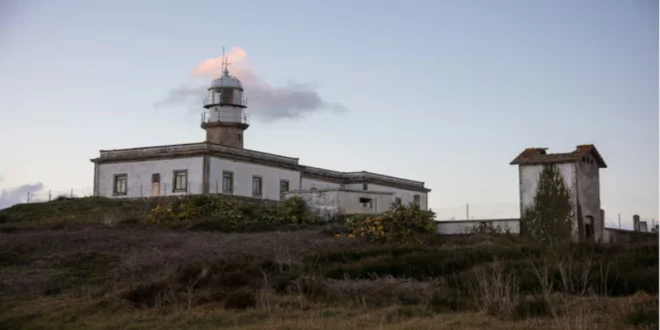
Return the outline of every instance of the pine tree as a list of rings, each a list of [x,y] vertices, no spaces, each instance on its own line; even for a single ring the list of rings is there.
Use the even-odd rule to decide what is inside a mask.
[[[531,239],[538,241],[557,241],[570,239],[574,225],[574,215],[573,206],[571,202],[571,193],[567,187],[563,178],[559,170],[554,164],[549,165],[545,165],[540,175],[539,182],[533,204],[524,210],[521,222],[523,234]]]

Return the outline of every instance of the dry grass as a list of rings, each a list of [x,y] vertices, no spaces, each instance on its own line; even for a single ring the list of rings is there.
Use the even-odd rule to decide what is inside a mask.
[[[0,329],[11,329],[377,329],[625,329],[658,327],[658,244],[610,248],[573,246],[566,250],[551,250],[516,238],[494,235],[439,239],[426,246],[377,245],[344,238],[337,239],[323,228],[243,234],[179,230],[139,226],[132,228],[117,224],[125,220],[118,211],[110,211],[116,204],[98,205],[86,200],[80,205],[67,201],[47,205],[49,217],[37,225],[23,226],[18,230],[0,232]],[[148,208],[146,202],[140,201],[135,205],[123,205],[137,214]],[[21,206],[12,216],[35,216],[35,210]],[[80,211],[62,219],[69,205]]]

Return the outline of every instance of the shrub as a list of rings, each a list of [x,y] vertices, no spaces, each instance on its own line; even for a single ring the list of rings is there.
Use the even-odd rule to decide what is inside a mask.
[[[225,302],[225,308],[232,309],[245,309],[257,306],[256,305],[256,299],[255,294],[252,290],[248,289],[239,289],[239,290],[232,292],[227,298]]]
[[[162,203],[153,208],[147,217],[147,221],[154,223],[160,223],[175,226],[193,222],[190,228],[197,230],[240,231],[259,231],[272,229],[276,226],[285,225],[303,226],[316,223],[320,220],[308,211],[303,200],[297,197],[290,198],[282,202],[266,202],[259,200],[240,199],[224,196],[190,195],[177,199],[170,203]]]
[[[360,237],[372,242],[389,243],[420,243],[431,234],[435,233],[436,225],[434,219],[434,213],[431,211],[422,210],[416,202],[409,205],[395,205],[389,210],[382,214],[374,216],[354,216],[349,221],[348,229],[352,238]]]

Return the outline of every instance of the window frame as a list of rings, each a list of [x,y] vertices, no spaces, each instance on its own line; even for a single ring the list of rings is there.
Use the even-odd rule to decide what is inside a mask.
[[[291,191],[290,190],[290,181],[288,180],[280,179],[279,189],[280,191],[280,199],[283,199],[285,192]],[[286,184],[286,190],[283,190],[283,184]]]
[[[420,205],[421,205],[421,195],[417,194],[416,193],[413,197],[413,203]]]
[[[253,175],[252,180],[252,196],[255,197],[263,197],[263,177],[258,175]],[[259,191],[256,191],[255,187],[259,187],[258,188]],[[255,186],[256,181],[257,183],[258,181],[258,186]]]
[[[229,194],[233,194],[234,190],[234,172],[230,171],[223,171],[222,174],[222,193]],[[229,179],[229,184],[230,186],[228,190],[226,186],[225,181],[228,175]]]
[[[184,170],[175,170],[173,171],[172,192],[176,193],[181,192],[187,192],[188,190],[188,170],[186,169]],[[184,176],[184,186],[183,188],[179,187],[177,189],[177,179],[182,173]]]
[[[368,191],[368,183],[363,183],[362,186],[362,190],[366,191],[367,189]]]
[[[126,196],[128,192],[128,174],[126,173],[121,173],[117,174],[114,174],[113,179],[113,196]],[[118,190],[117,184],[120,178],[122,178],[124,182],[124,187],[123,192]]]
[[[363,208],[373,209],[373,202],[374,204],[373,198],[364,197],[360,197],[359,199],[359,203],[361,204]]]

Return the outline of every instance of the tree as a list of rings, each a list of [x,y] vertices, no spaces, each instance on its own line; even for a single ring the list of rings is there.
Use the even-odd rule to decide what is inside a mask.
[[[571,200],[571,193],[567,187],[563,178],[558,168],[553,164],[545,165],[540,175],[539,182],[533,204],[523,210],[523,215],[521,218],[521,234],[535,241],[557,241],[570,239],[574,226],[574,215],[573,206]]]

